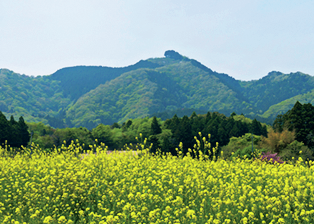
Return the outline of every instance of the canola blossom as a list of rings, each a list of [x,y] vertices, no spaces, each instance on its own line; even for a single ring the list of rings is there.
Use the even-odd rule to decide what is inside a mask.
[[[139,145],[137,154],[132,152],[107,154],[105,144],[91,146],[91,150],[96,150],[96,155],[90,151],[88,156],[81,157],[76,154],[80,148],[79,143],[72,142],[71,146],[57,149],[52,153],[43,153],[34,146],[32,153],[17,154],[13,157],[9,156],[7,148],[0,148],[0,223],[105,223],[109,224],[118,223],[216,223],[268,223],[314,223],[314,178],[312,166],[308,167],[303,166],[300,160],[295,164],[270,164],[259,161],[236,159],[232,161],[222,159],[210,160],[200,152],[200,159],[194,159],[189,155],[183,156],[160,155],[156,156],[151,155],[143,145]]]

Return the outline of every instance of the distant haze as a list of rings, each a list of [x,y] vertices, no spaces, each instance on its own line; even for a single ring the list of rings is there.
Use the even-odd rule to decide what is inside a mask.
[[[153,57],[163,57],[165,50],[174,50],[183,55],[197,60],[214,71],[227,74],[237,79],[244,80],[259,79],[271,71],[279,71],[285,73],[300,71],[307,74],[314,75],[314,21],[313,17],[314,7],[314,2],[310,0],[279,0],[275,1],[265,0],[261,1],[251,0],[226,1],[210,0],[161,0],[155,1],[133,0],[57,0],[51,1],[29,0],[25,1],[17,0],[1,0],[0,5],[0,68],[7,68],[15,72],[32,76],[53,74],[56,70],[66,67],[80,65],[91,65],[115,67],[124,67],[135,63],[142,59],[147,59]]]

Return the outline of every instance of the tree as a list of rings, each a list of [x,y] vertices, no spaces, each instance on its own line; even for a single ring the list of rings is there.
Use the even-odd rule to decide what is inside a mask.
[[[173,118],[166,120],[165,125],[167,129],[171,129],[174,134],[175,131],[178,127],[180,123],[180,120],[176,114],[173,117]]]
[[[121,128],[119,124],[115,122],[115,123],[110,126],[111,129],[117,128]]]
[[[150,150],[151,153],[156,153],[157,149],[160,148],[160,144],[158,139],[156,135],[151,135],[150,137],[149,135],[148,142],[152,144],[153,144]]]
[[[207,112],[205,120],[205,124],[206,124],[210,121],[212,117],[210,112]]]
[[[263,137],[261,140],[261,147],[266,148],[275,153],[280,153],[291,143],[295,140],[295,132],[292,132],[286,129],[284,129],[281,133],[277,132],[273,131],[275,130],[270,130],[269,134],[268,132],[268,137]]]
[[[122,130],[125,131],[132,125],[132,120],[128,120],[127,123],[123,123]]]
[[[236,122],[232,128],[229,133],[229,137],[238,137],[242,134],[241,133],[238,127],[237,123]]]
[[[263,131],[261,123],[259,122],[255,119],[254,119],[251,124],[250,128],[250,132],[256,135],[262,135],[263,133]]]
[[[281,114],[277,115],[277,116],[273,124],[273,129],[277,132],[281,132],[283,131],[284,123],[284,118],[282,114]]]
[[[194,143],[193,145],[194,138],[192,135],[192,131],[190,122],[188,117],[185,115],[180,122],[179,126],[178,127],[175,131],[174,133],[174,137],[177,139],[178,143],[181,142],[183,143],[183,154],[186,154],[188,150],[188,148],[191,148],[192,150]]]
[[[310,103],[302,105],[299,101],[297,101],[291,110],[287,111],[286,113],[282,115],[278,115],[276,119],[273,124],[274,129],[278,132],[282,132],[285,128],[291,131],[295,130],[295,137],[297,141],[302,142],[307,146],[312,144],[312,141],[309,141],[310,133],[314,132],[314,123],[313,119],[314,115],[314,108]]]
[[[232,112],[230,116],[231,117],[235,116],[237,114],[234,112]]]
[[[154,116],[151,124],[151,135],[156,135],[161,133],[162,131],[160,126],[157,120],[156,116]]]
[[[10,136],[8,140],[10,146],[15,147],[21,147],[22,143],[22,139],[20,137],[20,128],[18,122],[15,121],[13,115],[11,115],[9,123],[11,127],[11,131]]]
[[[8,121],[2,112],[0,110],[0,144],[5,143],[6,139],[8,141],[10,137],[11,132],[11,128],[9,123]]]
[[[109,125],[99,124],[96,128],[92,129],[92,133],[93,139],[97,139],[99,143],[103,143],[109,147],[113,147],[113,145],[114,145],[112,140],[111,129]]]

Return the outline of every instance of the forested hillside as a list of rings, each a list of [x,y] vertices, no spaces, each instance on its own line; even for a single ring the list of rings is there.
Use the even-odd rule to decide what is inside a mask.
[[[254,81],[244,82],[240,82],[242,88],[243,95],[248,98],[249,102],[260,110],[260,114],[267,110],[273,105],[298,95],[307,93],[314,89],[314,77],[299,72],[287,74],[284,74],[280,72],[270,72],[269,74],[261,79]]]
[[[272,72],[260,80],[244,81],[237,80],[225,74],[215,72],[195,60],[185,57],[174,51],[166,51],[164,58],[151,58],[123,68],[115,68],[96,66],[79,66],[60,69],[52,75],[40,77],[33,77],[17,74],[7,69],[0,69],[0,109],[8,119],[11,115],[18,117],[23,116],[27,122],[42,122],[55,128],[74,127],[85,127],[91,130],[100,124],[111,125],[116,122],[121,124],[129,119],[134,119],[140,117],[159,115],[165,119],[170,118],[176,113],[183,116],[190,115],[192,110],[204,113],[217,111],[228,116],[233,112],[271,124],[279,113],[284,113],[298,100],[303,103],[308,103],[311,99],[311,92],[314,88],[314,78],[301,72],[286,74],[278,72]]]

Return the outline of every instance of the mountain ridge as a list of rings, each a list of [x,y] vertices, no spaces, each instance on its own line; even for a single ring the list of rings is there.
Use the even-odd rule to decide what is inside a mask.
[[[242,113],[251,118],[262,119],[264,123],[268,118],[270,123],[278,113],[282,113],[287,107],[280,108],[280,103],[294,97],[303,95],[310,92],[314,89],[314,77],[300,72],[286,74],[276,71],[269,72],[266,76],[258,80],[246,81],[237,80],[227,74],[215,72],[196,60],[187,58],[174,51],[166,51],[164,58],[150,58],[125,67],[116,68],[101,66],[78,66],[63,68],[48,76],[32,77],[21,75],[7,69],[0,69],[0,110],[7,116],[23,116],[27,122],[36,122],[41,121],[54,127],[77,127],[81,126],[93,128],[100,123],[109,124],[117,122],[122,123],[128,119],[148,116],[155,114],[170,113],[181,108],[192,109],[199,111],[216,111],[228,115],[233,112]]]

